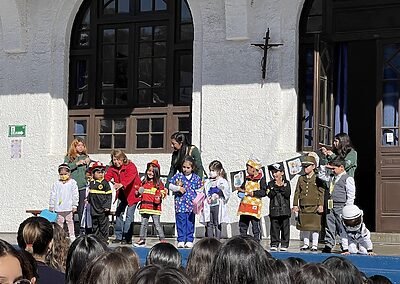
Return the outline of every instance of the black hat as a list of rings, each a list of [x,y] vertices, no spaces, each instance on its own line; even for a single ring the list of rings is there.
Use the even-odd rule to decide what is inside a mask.
[[[268,168],[270,171],[284,171],[283,166],[282,164],[276,163],[271,165],[269,165]]]

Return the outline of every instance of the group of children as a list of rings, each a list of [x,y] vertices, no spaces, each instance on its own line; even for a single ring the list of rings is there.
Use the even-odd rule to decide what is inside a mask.
[[[236,188],[240,202],[238,211],[239,219],[239,230],[241,235],[247,235],[250,222],[255,240],[261,240],[260,222],[263,197],[269,197],[270,201],[269,217],[270,221],[271,251],[286,251],[289,245],[290,233],[290,218],[293,212],[296,216],[297,225],[304,243],[300,250],[317,251],[318,242],[322,221],[326,219],[325,232],[326,245],[322,252],[330,252],[335,244],[336,235],[341,236],[342,253],[352,253],[373,254],[368,231],[363,223],[361,210],[354,204],[355,192],[354,179],[346,174],[343,160],[339,158],[330,161],[326,168],[330,168],[334,175],[328,174],[326,170],[316,172],[316,159],[312,156],[306,156],[302,164],[305,174],[299,177],[296,187],[292,209],[290,205],[291,190],[290,182],[285,179],[283,164],[274,164],[267,167],[273,178],[267,183],[260,161],[256,159],[249,159],[246,164],[247,175],[242,185]],[[161,242],[166,241],[160,221],[162,200],[168,195],[168,189],[174,196],[178,248],[193,248],[195,221],[194,207],[200,207],[200,222],[205,225],[207,236],[219,239],[221,235],[221,224],[227,222],[226,205],[230,197],[231,189],[227,180],[226,173],[220,161],[212,161],[209,166],[209,176],[205,181],[195,173],[195,163],[192,157],[186,156],[183,161],[181,171],[177,173],[164,185],[160,179],[160,165],[156,159],[148,163],[141,185],[134,194],[141,199],[140,212],[142,219],[140,231],[140,239],[133,245],[138,246],[146,246],[147,226],[151,216]],[[85,208],[85,212],[90,212],[92,232],[104,240],[108,241],[109,217],[112,200],[112,191],[109,183],[104,178],[106,166],[98,162],[89,164]],[[74,238],[73,220],[72,216],[78,205],[79,196],[77,184],[70,176],[71,171],[68,164],[61,164],[58,169],[59,179],[53,186],[50,198],[50,209],[58,214],[57,222],[62,225],[66,221],[71,239]]]

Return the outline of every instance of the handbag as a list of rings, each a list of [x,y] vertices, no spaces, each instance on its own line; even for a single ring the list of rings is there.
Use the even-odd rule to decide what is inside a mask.
[[[204,201],[206,197],[207,196],[203,193],[205,192],[199,192],[196,197],[193,201],[193,213],[198,214],[199,214],[203,211],[204,205]]]
[[[57,213],[49,210],[47,209],[45,209],[40,212],[39,216],[44,218],[48,220],[49,222],[53,223],[57,221]]]

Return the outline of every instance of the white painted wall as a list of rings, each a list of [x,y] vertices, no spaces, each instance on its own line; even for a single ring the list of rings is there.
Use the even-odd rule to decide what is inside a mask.
[[[220,159],[228,172],[243,168],[250,154],[258,156],[266,165],[295,155],[297,106],[296,81],[297,59],[297,25],[303,1],[283,0],[254,0],[250,1],[232,0],[188,0],[193,16],[195,28],[194,53],[193,141],[201,150],[205,169],[211,160]],[[0,232],[15,232],[20,222],[27,217],[26,209],[47,207],[48,194],[51,185],[57,177],[56,169],[67,149],[67,107],[69,39],[73,21],[82,0],[9,0],[1,5],[0,74],[0,147],[4,157],[0,180],[2,184],[0,214]],[[21,159],[10,159],[10,139],[7,135],[10,124],[27,124],[27,136],[22,138],[23,150]],[[261,66],[262,50],[249,44],[263,42],[263,37],[268,26],[271,30],[271,42],[282,42],[284,46],[269,51],[266,82],[261,82]],[[163,175],[167,173],[170,162],[170,154],[156,155],[128,155],[143,172],[147,162],[155,158],[160,161]],[[170,197],[164,205],[163,221],[175,221]],[[231,200],[229,209],[233,222],[237,222],[236,210],[239,202],[234,195]],[[13,26],[20,24],[19,34],[5,32],[5,27]],[[92,155],[93,159],[109,162],[109,155]],[[235,25],[235,17],[243,26]]]

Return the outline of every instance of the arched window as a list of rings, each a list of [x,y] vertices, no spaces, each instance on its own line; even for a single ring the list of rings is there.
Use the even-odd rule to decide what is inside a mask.
[[[108,152],[114,148],[122,149],[128,153],[169,152],[169,137],[173,131],[181,131],[191,135],[191,116],[193,55],[193,25],[192,18],[187,2],[182,0],[93,0],[83,2],[75,19],[72,31],[70,49],[69,106],[69,141],[78,136],[84,138],[91,152],[96,153]]]

